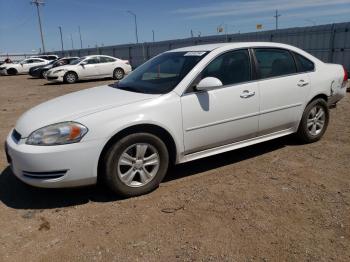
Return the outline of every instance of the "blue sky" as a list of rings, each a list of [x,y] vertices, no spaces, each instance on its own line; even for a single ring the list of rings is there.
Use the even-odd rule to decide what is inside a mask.
[[[163,40],[189,37],[191,28],[196,35],[214,35],[219,24],[227,24],[228,33],[255,31],[256,24],[263,24],[263,30],[273,29],[275,22],[273,17],[275,9],[278,8],[281,14],[280,21],[281,28],[338,22],[345,22],[350,21],[350,0],[222,0],[148,0],[130,0],[126,1],[114,0],[46,0],[46,5],[41,8],[46,48],[49,51],[60,49],[60,42],[58,26],[62,26],[64,38],[64,49],[71,49],[70,35],[72,34],[75,49],[80,46],[78,29],[80,25],[83,38],[84,47],[129,43],[135,42],[133,18],[126,11],[130,10],[137,14],[140,42],[152,42],[152,30],[154,30],[156,40]],[[30,4],[30,0],[0,0],[0,53],[13,52],[29,52],[33,50],[38,50],[41,45],[36,12],[35,8]]]

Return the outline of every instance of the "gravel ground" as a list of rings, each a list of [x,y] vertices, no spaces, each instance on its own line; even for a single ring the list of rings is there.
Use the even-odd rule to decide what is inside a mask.
[[[331,121],[324,138],[315,144],[300,145],[291,137],[283,138],[182,165],[173,168],[158,190],[145,196],[128,199],[119,199],[102,187],[54,190],[46,190],[29,187],[18,181],[12,174],[6,162],[4,152],[0,153],[0,261],[203,261],[350,261],[350,93],[331,112]],[[69,85],[47,84],[45,80],[31,79],[26,76],[0,76],[0,140],[3,141],[19,116],[34,105],[60,95],[85,88],[110,83],[114,81],[92,81]]]

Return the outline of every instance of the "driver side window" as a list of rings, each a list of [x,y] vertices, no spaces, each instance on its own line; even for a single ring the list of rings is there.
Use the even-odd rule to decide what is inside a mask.
[[[100,62],[98,58],[96,57],[92,57],[94,58],[91,58],[87,60],[86,61],[87,64],[98,64]]]
[[[207,77],[213,77],[217,78],[221,81],[223,85],[231,85],[249,81],[251,80],[251,71],[249,54],[248,50],[239,50],[227,52],[219,56],[209,63],[205,69],[201,73],[199,81]]]

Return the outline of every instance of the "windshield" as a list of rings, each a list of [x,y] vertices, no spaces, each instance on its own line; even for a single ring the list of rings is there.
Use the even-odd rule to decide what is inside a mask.
[[[71,65],[75,65],[79,63],[86,58],[84,57],[80,58],[78,58],[71,61],[70,62],[69,64]]]
[[[173,90],[178,84],[188,73],[208,52],[167,52],[169,53],[164,53],[150,60],[139,67],[127,77],[118,83],[115,84],[114,87],[128,91],[145,93],[156,94],[164,94]]]

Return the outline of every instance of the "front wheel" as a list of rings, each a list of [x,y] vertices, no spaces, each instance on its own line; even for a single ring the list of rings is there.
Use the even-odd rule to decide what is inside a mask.
[[[125,74],[124,70],[121,68],[116,68],[113,73],[113,79],[118,80],[124,79],[123,78]]]
[[[329,120],[329,110],[326,101],[323,99],[317,99],[313,101],[306,107],[297,132],[297,136],[305,143],[310,143],[315,142],[321,139],[325,132],[327,128]]]
[[[159,186],[167,171],[169,163],[169,156],[167,148],[163,141],[156,136],[148,133],[137,133],[126,136],[110,147],[106,154],[104,161],[104,177],[107,184],[114,192],[121,196],[128,197],[142,195],[152,191]]]
[[[48,70],[42,70],[40,73],[40,78],[45,79],[47,75]]]
[[[67,84],[72,84],[76,82],[78,79],[78,77],[76,73],[74,72],[67,72],[64,76],[64,82],[69,83]]]

